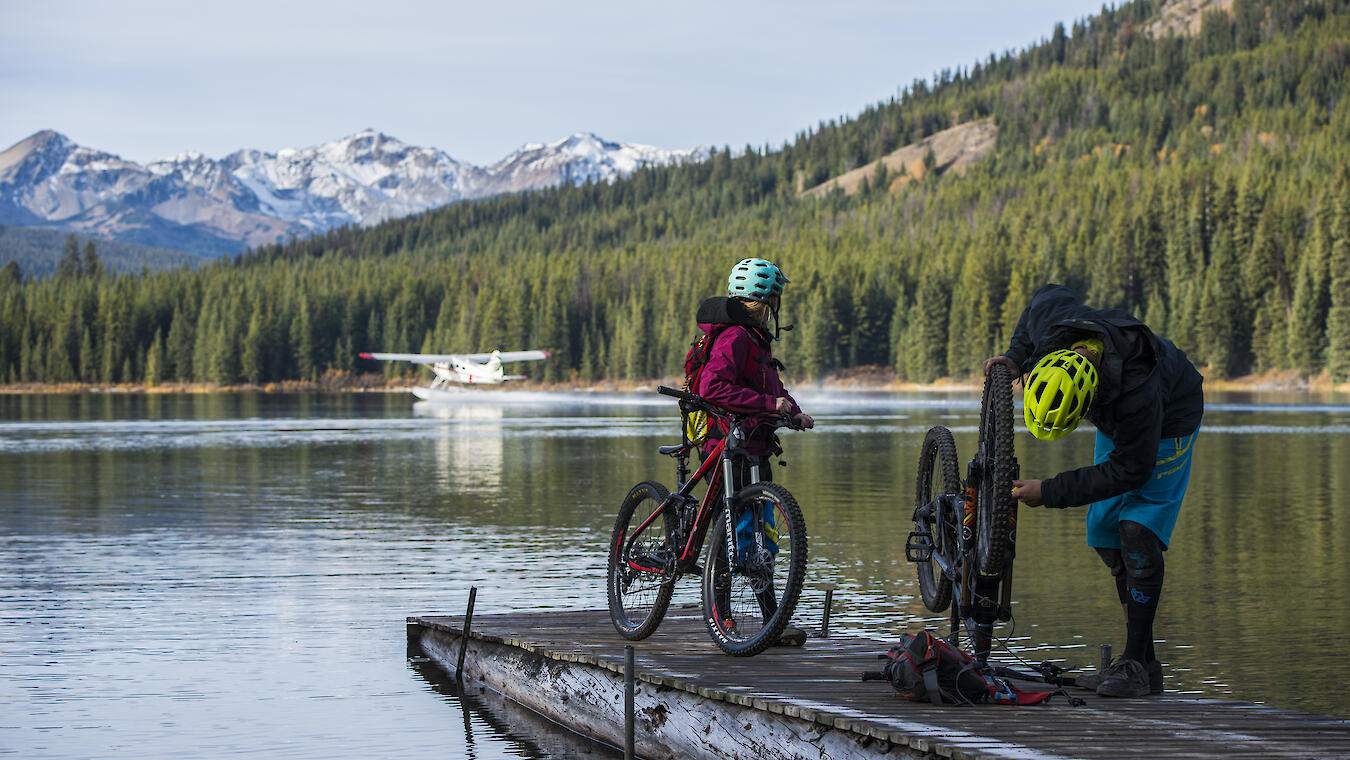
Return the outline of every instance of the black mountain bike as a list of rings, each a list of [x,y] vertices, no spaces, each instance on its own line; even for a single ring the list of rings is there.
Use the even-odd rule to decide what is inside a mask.
[[[951,609],[949,642],[958,646],[963,624],[975,657],[984,666],[988,661],[994,623],[1011,619],[1011,587],[1016,535],[1017,503],[1011,498],[1012,482],[1020,474],[1013,448],[1012,390],[1010,371],[1002,364],[994,364],[985,382],[981,407],[978,445],[963,482],[960,477],[956,447],[950,430],[939,425],[928,430],[920,453],[913,515],[914,527],[906,542],[906,560],[916,563],[922,597],[927,608],[935,613]]]
[[[710,636],[719,648],[732,655],[753,656],[777,641],[795,610],[806,572],[807,538],[802,512],[793,496],[780,484],[759,481],[758,465],[749,467],[749,479],[742,484],[737,476],[749,456],[745,450],[746,427],[752,432],[760,426],[798,428],[787,416],[768,417],[731,413],[700,397],[663,386],[657,392],[679,399],[685,412],[701,411],[721,422],[727,433],[691,476],[687,458],[696,445],[684,438],[680,444],[660,447],[658,452],[676,458],[676,491],[672,493],[659,482],[645,481],[633,487],[621,505],[609,549],[607,591],[611,619],[620,635],[638,641],[654,633],[665,615],[677,581],[684,573],[701,575],[703,614]],[[700,502],[691,492],[705,480],[708,488]],[[701,567],[698,563],[706,537],[708,548]]]

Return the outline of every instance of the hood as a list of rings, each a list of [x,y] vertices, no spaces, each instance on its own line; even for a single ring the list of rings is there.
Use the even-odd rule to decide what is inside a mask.
[[[707,298],[699,307],[696,314],[696,320],[700,329],[709,335],[718,327],[728,325],[737,325],[744,326],[758,332],[761,337],[767,338],[767,333],[762,326],[750,313],[739,300],[724,296]]]

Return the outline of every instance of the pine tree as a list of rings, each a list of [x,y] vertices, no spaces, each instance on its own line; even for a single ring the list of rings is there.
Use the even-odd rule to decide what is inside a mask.
[[[1238,312],[1241,298],[1240,281],[1228,229],[1222,227],[1215,237],[1211,261],[1205,275],[1198,318],[1202,355],[1216,378],[1227,378],[1237,372],[1241,353],[1237,328],[1231,315]]]
[[[163,358],[166,351],[164,338],[162,332],[157,331],[155,339],[146,355],[144,381],[147,386],[154,387],[159,385],[163,380]]]
[[[265,332],[263,324],[263,317],[260,310],[254,310],[249,319],[248,329],[244,337],[240,358],[240,372],[243,378],[248,382],[255,385],[261,384],[265,378],[265,354],[267,349],[265,343]]]
[[[83,252],[82,265],[84,275],[96,279],[101,277],[103,273],[103,269],[101,261],[96,252],[94,241],[91,239],[86,241]]]
[[[948,315],[950,302],[945,289],[940,285],[936,277],[925,277],[919,285],[915,301],[910,311],[904,344],[906,372],[908,379],[923,383],[931,382],[946,374],[945,353]]]
[[[79,278],[83,271],[78,242],[74,233],[70,233],[64,242],[63,254],[58,266],[58,279],[62,281],[68,281]]]
[[[195,314],[189,314],[185,306],[181,306],[175,311],[170,327],[163,356],[162,374],[165,379],[173,378],[183,382],[193,380],[193,359],[194,329],[192,324],[195,319]]]
[[[1330,278],[1330,307],[1327,320],[1327,366],[1334,382],[1343,382],[1350,378],[1350,180],[1343,173],[1337,186],[1332,226],[1332,246],[1329,264]]]

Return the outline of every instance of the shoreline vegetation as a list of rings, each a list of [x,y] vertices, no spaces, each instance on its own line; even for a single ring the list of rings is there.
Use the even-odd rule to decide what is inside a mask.
[[[362,392],[406,393],[413,387],[427,385],[431,378],[406,375],[387,378],[378,373],[355,373],[330,371],[317,380],[293,380],[260,384],[224,384],[171,382],[151,385],[143,383],[17,383],[0,385],[0,395],[111,394],[300,393],[311,392],[331,393]],[[860,367],[828,374],[816,380],[788,383],[791,389],[801,391],[875,392],[880,391],[926,392],[979,392],[983,379],[976,373],[963,377],[944,377],[930,383],[900,381],[892,370],[882,367]],[[1202,367],[1207,391],[1303,393],[1312,396],[1335,393],[1350,394],[1350,382],[1334,384],[1326,371],[1310,378],[1291,371],[1274,371],[1225,379],[1215,379]],[[571,392],[630,392],[654,389],[658,385],[679,387],[682,378],[656,378],[640,381],[611,379],[591,380],[575,379],[561,382],[523,381],[484,386],[492,390]]]

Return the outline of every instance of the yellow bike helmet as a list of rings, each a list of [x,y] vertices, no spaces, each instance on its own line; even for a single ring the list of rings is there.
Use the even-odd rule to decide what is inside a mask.
[[[1077,427],[1093,402],[1098,384],[1098,373],[1092,362],[1083,355],[1071,350],[1058,350],[1048,354],[1037,363],[1027,379],[1024,394],[1024,417],[1027,428],[1036,438],[1044,440],[1057,440]]]

